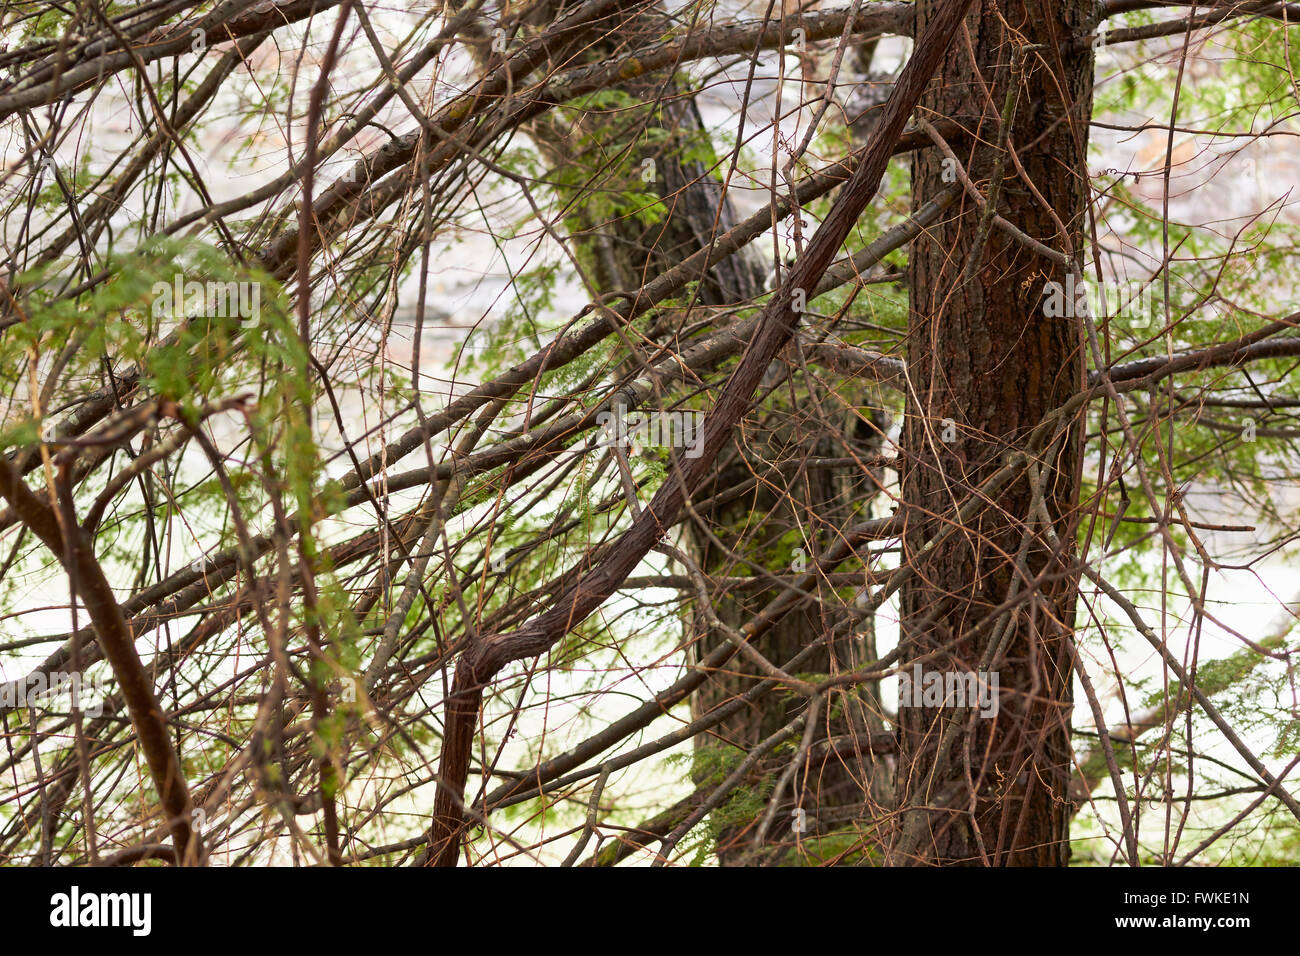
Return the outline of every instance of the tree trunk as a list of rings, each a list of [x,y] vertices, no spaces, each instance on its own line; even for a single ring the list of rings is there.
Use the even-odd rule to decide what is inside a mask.
[[[999,708],[991,718],[954,705],[900,707],[900,751],[895,783],[899,811],[888,858],[895,865],[1065,865],[1068,859],[1072,663],[1065,638],[1073,631],[1078,576],[1071,568],[1080,461],[1079,421],[1066,422],[1040,461],[1046,508],[1065,553],[1055,553],[1034,523],[1031,485],[1023,469],[972,521],[928,551],[924,545],[952,523],[956,512],[1047,414],[1079,391],[1083,371],[1079,319],[1044,316],[1044,283],[1064,281],[1066,269],[997,228],[981,227],[981,209],[966,196],[960,208],[914,243],[908,269],[911,304],[908,358],[910,389],[903,440],[904,559],[914,572],[903,589],[901,629],[905,673],[988,672],[999,677]],[[1047,246],[1078,255],[1084,238],[1087,179],[1085,162],[1093,71],[1093,52],[1074,38],[1085,35],[1090,6],[1073,0],[1055,4],[989,0],[966,20],[967,39],[959,36],[918,114],[956,121],[967,134],[951,144],[962,165],[1004,217]],[[919,207],[954,180],[955,166],[938,150],[926,150],[913,160],[913,205]],[[998,138],[1009,87],[1015,99],[1008,131],[1025,176]],[[918,0],[918,32],[939,4]]]
[[[883,409],[866,409],[836,432],[828,423],[778,406],[729,449],[729,460],[700,497],[722,503],[697,509],[708,524],[708,534],[692,525],[692,551],[703,571],[710,576],[753,576],[752,563],[780,576],[800,571],[799,561],[812,563],[856,517],[852,504],[877,497],[877,481],[855,467],[808,465],[809,460],[869,459],[879,454],[890,421]],[[772,800],[777,801],[769,830],[759,837],[752,814],[719,812],[713,821],[716,853],[722,865],[772,863],[806,839],[845,828],[890,802],[890,780],[883,764],[874,761],[865,742],[885,732],[874,684],[832,697],[839,713],[829,719],[822,710],[814,741],[847,734],[859,745],[852,753],[813,748],[808,766],[798,766],[789,787],[774,795],[767,788],[788,768],[792,755],[777,753],[755,767],[751,794],[741,794],[737,804],[761,807],[759,820]],[[798,667],[799,672],[829,675],[853,670],[877,658],[870,620],[849,628],[845,612],[852,596],[825,586],[818,589],[820,602],[786,615],[754,644],[767,659],[780,666],[820,639],[825,641]],[[773,693],[749,704],[698,738],[696,779],[701,784],[724,775],[727,754],[737,761],[807,708],[806,700]],[[739,657],[698,691],[692,701],[693,716],[700,716],[744,694],[754,683],[755,669]],[[725,625],[739,630],[782,593],[777,588],[721,589],[712,610]],[[693,653],[704,657],[726,638],[711,631],[704,614],[696,610],[694,632],[702,636]],[[791,810],[803,809],[801,839],[794,835]],[[787,539],[794,528],[801,530],[793,553]],[[737,496],[734,491],[748,484],[753,486]]]
[[[736,216],[717,178],[697,156],[707,148],[706,131],[694,101],[661,76],[647,76],[618,87],[644,108],[589,115],[567,130],[550,118],[540,122],[535,137],[553,169],[589,169],[593,181],[610,190],[652,189],[666,201],[667,216],[648,225],[627,214],[605,219],[579,209],[571,219],[570,231],[583,236],[576,245],[580,261],[601,294],[638,288],[649,277],[704,247],[735,224]],[[867,476],[829,468],[791,469],[802,459],[877,455],[889,420],[882,410],[868,410],[839,424],[838,431],[788,408],[767,409],[763,422],[723,453],[715,481],[696,498],[704,502],[748,482],[752,488],[716,507],[700,506],[709,533],[689,524],[684,545],[706,574],[750,576],[754,569],[736,560],[736,554],[777,574],[790,574],[792,555],[782,536],[796,527],[804,528],[803,559],[811,562],[853,516],[852,504],[874,496],[877,488]],[[870,760],[825,753],[798,778],[809,784],[787,787],[777,805],[774,824],[763,840],[754,840],[756,818],[750,813],[728,823],[726,807],[715,815],[716,852],[723,865],[755,860],[751,850],[778,857],[793,845],[790,809],[804,808],[810,834],[860,818],[863,803],[887,804],[891,781]],[[803,703],[769,695],[698,737],[695,782],[705,787],[718,760],[738,759],[790,719]],[[694,304],[707,307],[751,302],[766,292],[762,259],[753,246],[718,263],[699,284]],[[760,654],[781,665],[839,623],[842,596],[827,593],[825,604],[790,614],[755,643]],[[842,628],[842,636],[808,656],[801,670],[826,674],[859,666],[875,655],[869,638]],[[756,682],[752,669],[740,665],[719,671],[692,697],[692,712],[699,716],[744,694]],[[878,703],[846,692],[842,716],[823,722],[818,738],[853,731],[860,741],[883,731]],[[725,623],[738,630],[781,592],[770,588],[718,590],[712,611]],[[668,28],[662,12],[649,7],[621,25],[617,41],[635,47],[638,33],[654,39]],[[689,616],[692,658],[703,658],[727,638],[714,632],[705,614],[696,608]],[[750,792],[763,797],[790,757],[772,756],[757,766]],[[610,155],[624,156],[622,177],[608,169]],[[653,187],[645,183],[645,160],[654,162]],[[745,518],[763,515],[761,534]],[[789,391],[783,384],[776,389],[778,401]]]

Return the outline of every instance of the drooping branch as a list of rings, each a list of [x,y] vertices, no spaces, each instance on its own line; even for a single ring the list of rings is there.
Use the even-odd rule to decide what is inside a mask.
[[[887,101],[862,162],[777,293],[760,314],[759,328],[704,423],[699,458],[687,459],[678,473],[672,474],[623,537],[596,560],[593,570],[556,604],[518,632],[484,636],[473,642],[458,664],[447,709],[440,775],[431,831],[431,861],[442,866],[455,865],[459,850],[463,796],[479,706],[485,685],[507,664],[542,653],[584,620],[611,595],[672,524],[688,496],[702,484],[714,459],[748,410],[750,398],[768,366],[794,334],[800,320],[801,299],[816,288],[831,261],[878,188],[897,140],[956,32],[972,0],[949,0],[926,28]]]
[[[167,27],[162,27],[141,38],[131,53],[121,49],[118,41],[110,35],[85,42],[76,48],[53,54],[20,80],[14,90],[0,93],[0,120],[16,112],[52,102],[80,91],[134,65],[136,56],[146,64],[190,52],[199,38],[213,44],[253,35],[304,19],[338,4],[344,0],[287,0],[279,4],[271,0],[250,4],[228,2],[201,16]]]
[[[61,562],[77,584],[78,595],[85,604],[101,646],[120,687],[171,832],[177,857],[184,863],[203,863],[204,853],[200,836],[192,828],[192,801],[178,755],[167,732],[166,721],[134,645],[134,640],[102,568],[84,531],[72,521],[66,538],[53,507],[37,499],[10,464],[0,459],[0,494],[10,503],[24,523]]]

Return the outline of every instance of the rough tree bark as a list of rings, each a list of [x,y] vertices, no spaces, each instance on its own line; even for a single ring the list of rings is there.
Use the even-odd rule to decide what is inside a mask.
[[[998,672],[1001,710],[988,720],[956,707],[900,707],[900,753],[896,777],[899,812],[888,859],[895,865],[1063,865],[1069,860],[1071,665],[1064,638],[1072,632],[1078,582],[1067,554],[1053,554],[1041,536],[1028,537],[1034,496],[1023,471],[970,526],[928,551],[922,548],[1042,418],[1081,388],[1081,336],[1078,318],[1048,318],[1041,304],[1046,281],[1063,282],[1066,269],[982,220],[980,207],[967,195],[960,211],[914,244],[910,259],[909,397],[903,441],[904,557],[914,571],[902,598],[902,667],[930,672]],[[1083,242],[1087,180],[1085,162],[1093,67],[1093,51],[1075,38],[1086,36],[1092,5],[1074,0],[1048,5],[1020,0],[986,0],[967,19],[942,69],[921,103],[921,116],[955,120],[966,134],[951,143],[964,168],[1005,218],[1053,249],[1077,253]],[[1040,458],[1047,512],[1067,550],[1074,540],[1072,516],[1079,490],[1079,431],[1076,418]],[[937,149],[915,154],[912,199],[917,207],[953,181],[957,167]],[[940,7],[934,0],[918,0],[918,30]],[[1009,88],[1013,94],[1008,136],[998,141]]]

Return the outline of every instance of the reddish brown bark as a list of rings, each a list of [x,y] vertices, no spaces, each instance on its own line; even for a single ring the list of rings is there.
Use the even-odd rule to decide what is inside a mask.
[[[167,732],[165,718],[134,645],[134,639],[90,543],[68,508],[70,531],[65,538],[58,516],[50,505],[38,498],[24,483],[12,466],[0,459],[0,495],[8,501],[22,521],[64,565],[89,615],[100,645],[118,683],[173,837],[177,860],[183,863],[203,862],[203,848],[199,835],[192,828],[192,801],[178,755]]]
[[[972,525],[929,551],[922,548],[1037,423],[1082,387],[1079,319],[1044,316],[1042,296],[1046,281],[1064,281],[1064,269],[996,228],[989,230],[977,266],[967,264],[981,234],[979,207],[967,197],[959,211],[914,244],[909,266],[911,305],[908,363],[911,386],[904,439],[905,560],[916,570],[903,595],[903,666],[922,658],[924,671],[997,671],[1000,683],[1000,711],[988,719],[951,707],[900,707],[900,757],[896,778],[899,814],[889,860],[895,864],[1064,865],[1068,858],[1071,668],[1062,637],[1072,632],[1077,585],[1067,554],[1053,554],[1041,536],[1024,538],[1033,500],[1026,475],[1011,483]],[[971,133],[954,148],[972,180],[986,191],[1003,163],[998,211],[1030,236],[1059,251],[1077,251],[1082,246],[1087,178],[1084,162],[1092,80],[1092,52],[1074,41],[1086,33],[1084,3],[1039,4],[1020,0],[987,0],[971,15],[923,104],[933,116],[952,120]],[[1045,501],[1059,538],[1069,546],[1078,488],[1078,429],[1069,423],[1045,460]],[[953,181],[954,169],[940,152],[925,152],[914,159],[913,202],[919,206]],[[997,137],[1010,84],[1017,87],[1010,137],[1027,178],[1051,206],[1044,206]],[[920,0],[917,17],[923,25],[942,8],[932,0]]]

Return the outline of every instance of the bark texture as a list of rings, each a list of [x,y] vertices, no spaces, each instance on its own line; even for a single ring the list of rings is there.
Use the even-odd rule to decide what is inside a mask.
[[[956,706],[901,706],[897,826],[888,857],[896,865],[1064,865],[1068,859],[1071,685],[1072,668],[1063,637],[1073,630],[1077,585],[1068,554],[1055,554],[1032,525],[1033,495],[1025,473],[1003,489],[972,524],[933,548],[924,547],[1045,416],[1079,389],[1083,370],[1079,319],[1044,315],[1044,284],[1065,281],[1065,269],[997,228],[982,227],[979,205],[966,196],[959,210],[914,244],[908,270],[911,293],[908,363],[911,384],[904,436],[905,560],[915,569],[902,598],[903,666],[929,672],[997,672],[1000,686],[999,711],[988,719]],[[1044,4],[1014,0],[987,0],[969,14],[941,71],[922,101],[921,115],[954,121],[965,133],[952,147],[973,181],[1007,219],[1054,250],[1078,252],[1085,229],[1087,119],[1090,115],[1093,54],[1074,39],[1085,34],[1090,6],[1076,2]],[[1041,459],[1045,506],[1061,541],[1071,549],[1079,482],[1078,429],[1070,422]],[[955,170],[942,151],[915,154],[912,202],[917,208],[953,181]],[[1015,156],[998,140],[1009,89],[1013,98],[1008,132]],[[918,30],[940,5],[919,0]]]

